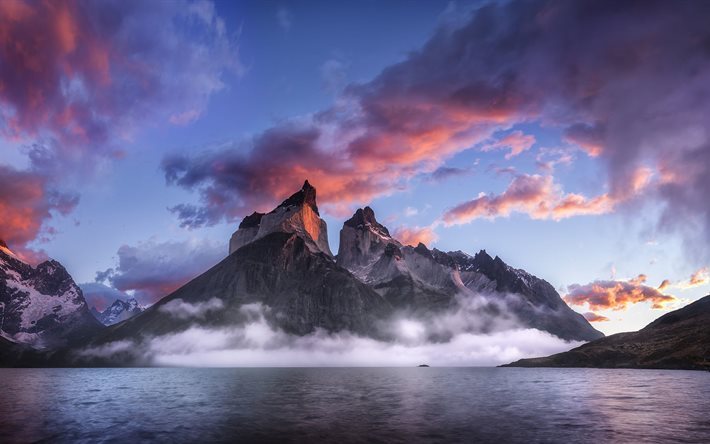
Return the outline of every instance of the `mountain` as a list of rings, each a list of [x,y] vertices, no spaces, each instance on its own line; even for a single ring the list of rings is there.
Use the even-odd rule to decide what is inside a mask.
[[[26,345],[39,349],[54,348],[78,342],[98,333],[103,327],[91,314],[80,289],[65,269],[59,262],[52,260],[45,261],[34,267],[23,261],[9,249],[5,243],[0,242],[0,334],[7,342]]]
[[[135,298],[132,298],[127,301],[125,301],[118,299],[113,302],[111,306],[107,307],[103,312],[99,312],[92,306],[91,311],[95,318],[104,325],[109,326],[120,322],[139,314],[145,310],[145,308],[139,305]]]
[[[327,243],[326,223],[320,218],[316,204],[316,190],[306,181],[301,189],[267,214],[255,213],[244,220],[230,242],[231,254],[215,266],[158,302],[139,315],[111,327],[92,343],[97,344],[123,339],[159,335],[183,330],[195,325],[214,327],[239,325],[248,320],[250,315],[243,306],[260,307],[270,324],[292,334],[304,335],[321,329],[332,332],[346,330],[364,335],[376,335],[378,322],[392,314],[392,306],[379,294],[336,263]]]
[[[316,190],[306,181],[303,187],[268,213],[254,213],[244,218],[230,240],[230,254],[218,264],[136,316],[109,327],[88,344],[88,349],[96,350],[173,334],[193,328],[229,328],[250,323],[260,315],[272,326],[292,335],[305,335],[321,330],[328,332],[348,332],[381,340],[394,340],[397,336],[392,321],[404,317],[417,319],[424,325],[441,325],[446,314],[463,314],[466,332],[484,333],[503,328],[540,328],[567,340],[589,340],[604,336],[564,303],[549,283],[514,268],[482,251],[473,256],[460,252],[444,252],[419,244],[415,246],[404,245],[392,237],[388,229],[377,221],[372,208],[360,209],[342,226],[338,256],[333,256],[328,244],[326,222],[320,218],[316,200]],[[445,327],[426,332],[429,340],[445,341],[453,334]],[[93,354],[85,364],[108,365],[125,362],[114,356],[109,363]]]
[[[519,326],[547,331],[563,339],[588,341],[604,336],[593,328],[584,317],[569,308],[550,284],[522,270],[510,267],[498,257],[492,258],[483,249],[473,257],[460,251],[444,252],[436,249],[430,250],[421,242],[415,247],[402,244],[391,236],[388,229],[377,221],[373,209],[366,207],[356,211],[352,218],[346,221],[340,233],[340,247],[337,258],[337,264],[348,269],[360,280],[373,288],[397,309],[413,315],[426,317],[459,306],[462,299],[479,301],[481,306],[477,324],[470,327],[482,331],[488,330],[486,324],[504,315],[514,317],[513,322]]]
[[[665,314],[637,332],[615,334],[583,345],[567,352],[541,358],[523,359],[507,365],[511,367],[578,367],[623,368],[686,369],[692,370],[703,369],[710,370],[710,296],[706,296],[678,310]]]

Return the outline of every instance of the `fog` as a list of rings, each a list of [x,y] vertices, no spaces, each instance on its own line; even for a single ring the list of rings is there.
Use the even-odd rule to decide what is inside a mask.
[[[223,308],[223,301],[216,299],[193,305],[181,300],[160,309],[168,315],[183,318],[192,317],[196,320],[187,330],[164,335],[145,337],[137,341],[123,340],[79,351],[79,356],[109,359],[132,359],[138,365],[204,367],[291,367],[326,366],[415,366],[421,364],[436,366],[495,366],[528,357],[544,356],[568,350],[582,343],[565,341],[549,333],[535,329],[515,327],[520,323],[504,309],[513,295],[502,297],[498,295],[496,299],[460,296],[458,309],[425,319],[398,315],[383,324],[391,340],[379,340],[347,332],[331,333],[319,329],[305,336],[291,335],[271,325],[267,320],[269,308],[257,303],[242,305],[239,309],[248,321],[240,325],[221,327],[204,325],[201,318],[207,310]],[[495,308],[496,315],[491,315],[491,307]]]

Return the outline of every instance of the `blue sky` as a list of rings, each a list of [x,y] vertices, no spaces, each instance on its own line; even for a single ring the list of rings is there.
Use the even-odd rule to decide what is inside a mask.
[[[22,97],[1,96],[5,108],[1,163],[13,173],[23,172],[42,186],[45,198],[55,189],[79,199],[63,206],[44,198],[48,212],[38,211],[35,218],[41,229],[0,233],[13,247],[30,255],[41,251],[63,263],[78,282],[94,282],[97,272],[112,271],[104,283],[149,299],[199,273],[227,253],[228,239],[242,217],[253,210],[272,208],[307,179],[318,189],[333,251],[337,250],[338,232],[349,211],[368,204],[388,228],[416,230],[430,247],[474,253],[482,249],[551,282],[563,295],[576,283],[590,300],[615,285],[645,275],[637,284],[641,296],[617,295],[619,300],[604,307],[572,306],[580,312],[593,311],[610,319],[594,325],[606,333],[638,329],[665,312],[708,294],[707,253],[688,247],[704,241],[707,204],[681,193],[689,184],[668,179],[670,153],[698,150],[708,138],[690,119],[682,125],[667,118],[655,126],[666,131],[650,149],[642,119],[627,123],[624,116],[604,109],[622,93],[629,95],[623,105],[645,107],[646,94],[624,79],[628,73],[595,54],[605,54],[614,38],[635,40],[634,26],[593,45],[580,37],[570,43],[581,67],[600,67],[591,98],[553,84],[562,68],[537,66],[567,50],[546,41],[503,45],[510,37],[502,24],[483,34],[486,2],[262,2],[189,2],[147,7],[136,4],[121,10],[127,32],[109,33],[110,26],[94,22],[104,4],[82,9],[69,2],[66,10],[76,34],[97,45],[78,49],[75,41],[48,50],[58,79],[37,79],[26,91],[52,84],[66,85],[77,75],[81,98],[64,89],[39,105],[58,115],[78,103],[102,118],[95,122],[100,131],[79,137],[49,118],[20,119],[24,110],[43,116]],[[196,168],[201,158],[246,168],[272,165],[243,159],[264,145],[259,138],[270,131],[278,135],[301,127],[335,131],[337,144],[349,137],[351,127],[374,135],[384,166],[373,164],[370,151],[344,148],[357,167],[344,173],[315,155],[312,178],[301,172],[273,178],[278,188],[227,189],[225,175]],[[432,124],[432,133],[387,134],[408,121],[403,107],[382,128],[371,116],[394,103],[412,105],[414,120]],[[656,59],[638,60],[638,79],[658,85],[658,103],[676,107],[675,96],[662,97],[666,79],[652,73]],[[514,27],[529,12],[514,2],[504,2],[489,15]],[[430,148],[411,160],[408,146],[388,146],[388,140],[417,142],[443,131],[440,147]],[[93,80],[95,52],[108,46],[116,48],[108,57],[110,80]],[[191,165],[178,167],[178,174],[202,177],[191,184],[166,183],[168,160],[177,157]],[[150,68],[149,88],[141,94],[125,86],[143,83],[121,61],[128,59]],[[480,88],[463,110],[452,104],[449,83]],[[208,223],[189,222],[170,209],[184,203],[209,211]],[[51,169],[33,159],[29,147],[39,142],[60,159]],[[511,149],[499,141],[515,133],[533,138],[518,155],[506,156]],[[203,192],[211,187],[230,196],[222,208],[210,207]],[[330,190],[333,183],[342,184],[358,183],[363,191],[355,197]],[[445,59],[462,40],[471,46],[466,61]],[[651,309],[655,292],[677,298],[660,309]],[[671,166],[700,181],[701,173],[678,161]],[[518,180],[527,184],[523,198],[506,192]],[[681,91],[691,97],[704,87],[688,82]],[[558,205],[574,200],[572,211],[559,218]],[[510,89],[499,88],[513,70],[519,74]],[[28,201],[8,198],[3,208],[20,208]],[[669,213],[687,217],[687,226],[669,222]],[[601,153],[590,150],[590,134],[600,139]],[[571,129],[580,122],[589,130],[578,138]],[[661,39],[668,23],[654,15]],[[541,161],[559,160],[552,169],[539,166]],[[695,238],[686,231],[695,224],[702,226]],[[649,175],[637,186],[634,178],[644,170]],[[348,118],[319,115],[341,110]],[[683,289],[695,272],[698,285]],[[276,151],[271,159],[277,166],[284,151]],[[64,42],[65,28],[57,27],[58,41]],[[5,20],[13,24],[15,12],[5,11]],[[659,51],[659,59],[674,52],[671,47]],[[236,183],[256,183],[253,178],[238,177]],[[140,50],[140,38],[155,52]],[[706,60],[694,68],[708,73]],[[595,196],[605,197],[598,207],[592,202]],[[477,135],[458,136],[474,127]],[[338,148],[319,145],[319,153]],[[178,24],[151,35],[167,23]],[[707,167],[705,156],[694,164]],[[459,171],[445,177],[434,172]],[[656,289],[666,278],[672,285]],[[8,82],[17,77],[2,71]],[[3,57],[20,57],[5,50]],[[540,203],[552,206],[541,212]]]

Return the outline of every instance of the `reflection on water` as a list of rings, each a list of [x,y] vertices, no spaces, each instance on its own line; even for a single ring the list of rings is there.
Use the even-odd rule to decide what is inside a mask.
[[[273,369],[0,369],[0,442],[56,441],[105,441],[128,442],[151,440],[177,442],[252,440],[318,441],[338,439],[345,442],[480,441],[513,442],[710,442],[710,372],[635,370],[450,368],[365,369],[361,368]]]

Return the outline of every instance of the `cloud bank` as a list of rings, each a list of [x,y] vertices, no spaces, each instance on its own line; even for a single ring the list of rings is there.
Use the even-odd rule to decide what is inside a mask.
[[[163,366],[218,367],[325,366],[414,366],[424,363],[436,366],[486,366],[502,364],[526,357],[547,355],[567,350],[580,344],[563,341],[548,333],[533,329],[514,328],[515,320],[505,316],[499,319],[491,316],[485,327],[472,328],[477,322],[475,311],[482,301],[464,301],[460,309],[427,322],[405,318],[395,318],[387,325],[394,336],[392,341],[384,341],[355,335],[348,332],[330,333],[320,330],[304,336],[294,336],[272,326],[267,320],[269,308],[257,303],[241,306],[240,311],[249,319],[245,324],[226,327],[209,327],[198,322],[207,303],[191,304],[182,301],[167,309],[172,302],[161,307],[173,315],[180,312],[181,319],[193,318],[195,322],[184,331],[163,335],[143,338],[137,342],[122,340],[79,351],[79,358],[130,359],[141,364]],[[445,339],[437,341],[428,337],[432,332]],[[221,301],[214,299],[208,304],[222,307]]]

